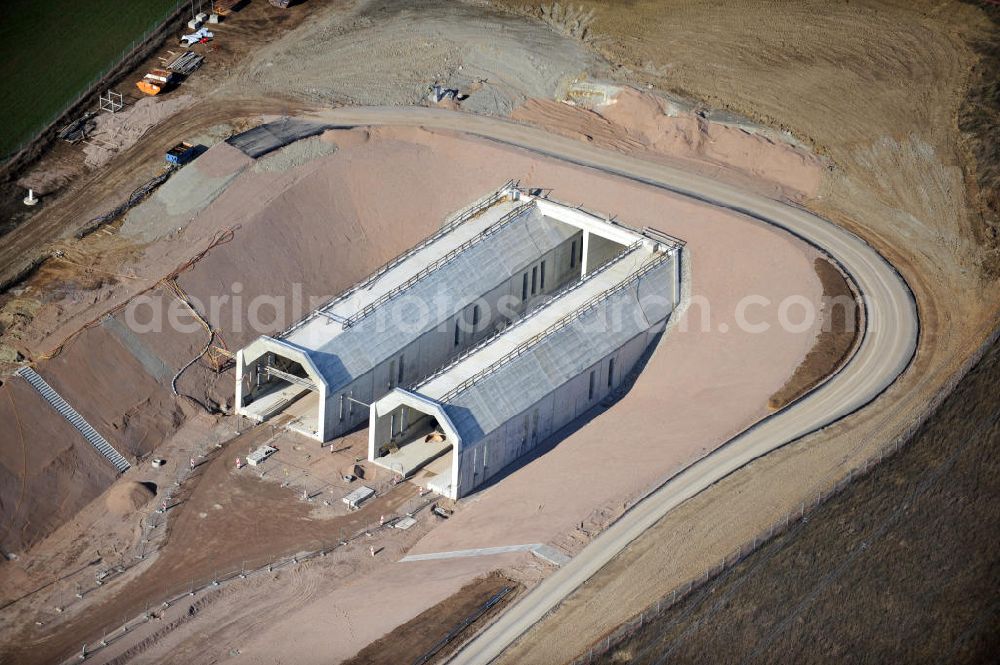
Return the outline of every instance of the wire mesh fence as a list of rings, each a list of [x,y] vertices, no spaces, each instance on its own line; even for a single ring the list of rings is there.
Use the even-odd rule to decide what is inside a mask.
[[[368,542],[383,530],[393,528],[399,520],[417,515],[437,500],[423,496],[415,496],[400,509],[400,514],[388,519],[380,519],[339,538],[323,541],[315,541],[313,548],[293,554],[279,556],[275,555],[244,560],[239,567],[227,567],[208,575],[195,576],[188,582],[179,586],[160,600],[146,606],[143,612],[130,617],[114,618],[102,629],[100,639],[84,645],[79,653],[63,662],[78,662],[103,650],[149,622],[161,619],[165,611],[181,603],[193,603],[205,597],[206,593],[224,588],[228,585],[250,579],[260,579],[267,575],[320,559],[359,542]],[[141,558],[116,569],[111,578],[99,581],[85,589],[79,587],[74,597],[54,610],[61,614],[100,588],[103,584],[141,564]],[[152,552],[147,550],[146,557]]]
[[[37,124],[35,128],[26,134],[27,138],[0,156],[0,165],[7,162],[28,148],[51,127],[62,119],[67,113],[81,104],[89,97],[98,95],[99,84],[143,48],[151,37],[162,30],[175,14],[191,4],[190,0],[179,0],[161,15],[151,21],[143,33],[132,40],[113,61],[78,89],[58,111]]]

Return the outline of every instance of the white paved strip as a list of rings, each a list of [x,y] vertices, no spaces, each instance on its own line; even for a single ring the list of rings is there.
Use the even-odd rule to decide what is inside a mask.
[[[514,552],[532,550],[542,547],[540,543],[481,548],[423,554],[410,555],[400,559],[400,562],[407,562],[485,556]]]
[[[548,545],[541,545],[532,550],[533,554],[543,560],[555,566],[560,567],[568,563],[571,559],[570,557],[558,550]]]

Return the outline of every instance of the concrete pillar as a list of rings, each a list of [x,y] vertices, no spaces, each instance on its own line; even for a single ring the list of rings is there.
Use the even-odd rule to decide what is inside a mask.
[[[582,248],[581,271],[581,276],[585,276],[588,272],[589,247],[590,241],[590,232],[587,230],[582,230]]]
[[[236,377],[235,392],[235,400],[234,407],[236,413],[241,413],[243,405],[243,389],[244,367],[244,355],[242,349],[237,352],[235,360]]]
[[[369,460],[375,460],[376,434],[378,415],[379,417],[377,403],[372,403],[369,409],[369,434],[368,457]]]
[[[327,403],[329,396],[325,386],[320,385],[318,392],[317,436],[321,444],[327,440]],[[332,438],[332,432],[329,438]]]
[[[675,251],[674,262],[674,278],[673,301],[673,305],[672,309],[676,308],[680,303],[681,297],[682,262],[684,257],[682,247],[678,247]]]

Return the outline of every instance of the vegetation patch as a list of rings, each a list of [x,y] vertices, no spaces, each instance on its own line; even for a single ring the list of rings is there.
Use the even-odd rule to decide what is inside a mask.
[[[176,6],[176,0],[133,0],[123,3],[110,0],[92,0],[84,4],[67,0],[40,2],[14,0],[5,4],[0,29],[0,107],[4,121],[0,129],[0,158],[9,155],[20,145],[53,121],[58,114],[131,48],[134,42],[159,25]]]

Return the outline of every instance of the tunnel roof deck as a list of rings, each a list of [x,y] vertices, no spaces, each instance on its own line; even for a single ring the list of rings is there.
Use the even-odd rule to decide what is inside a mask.
[[[423,334],[441,325],[483,296],[508,280],[530,263],[563,243],[580,230],[542,214],[533,202],[515,204],[505,201],[494,204],[475,219],[450,232],[445,237],[410,256],[366,288],[359,290],[334,305],[345,318],[336,320],[328,316],[315,317],[281,338],[281,342],[300,349],[310,356],[322,375],[329,390],[337,390],[399,352]]]

